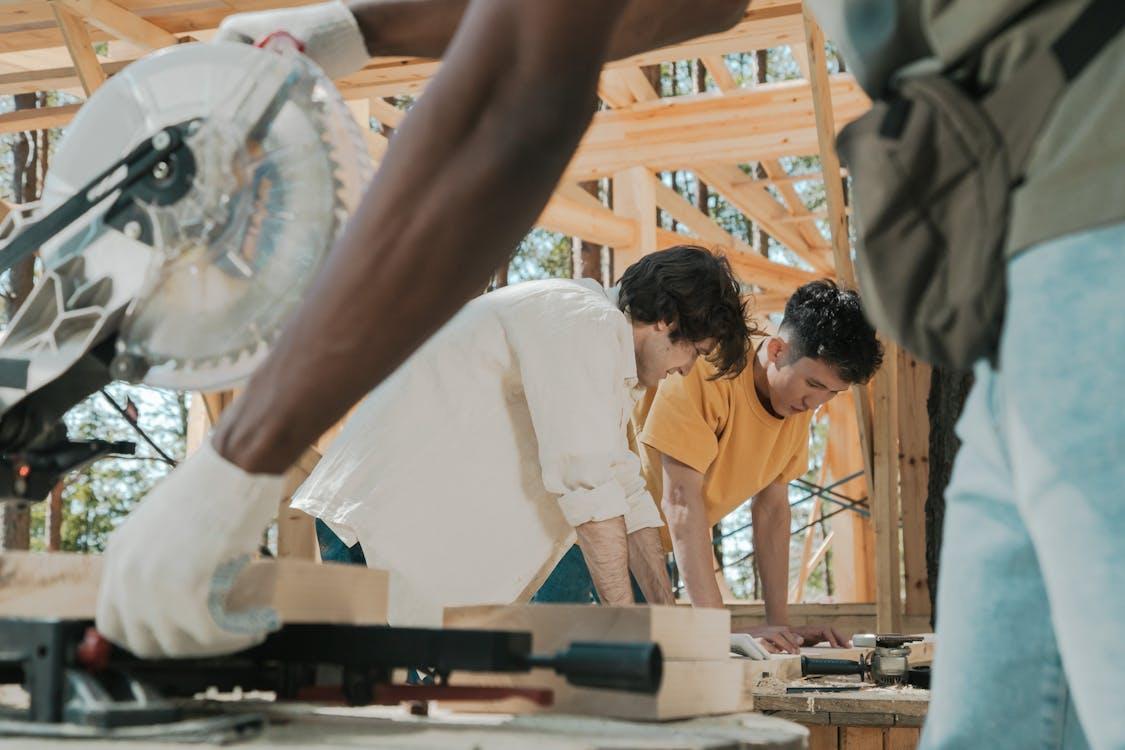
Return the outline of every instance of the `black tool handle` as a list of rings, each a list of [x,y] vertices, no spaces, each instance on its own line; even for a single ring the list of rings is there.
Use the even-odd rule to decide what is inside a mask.
[[[661,650],[656,643],[635,643],[577,642],[551,657],[531,657],[530,666],[547,667],[564,676],[569,684],[584,687],[592,687],[651,694],[656,693],[662,681],[663,661]]]
[[[839,659],[817,658],[810,658],[806,656],[801,656],[802,676],[815,675],[848,675],[857,674],[863,676],[866,667],[858,661]]]

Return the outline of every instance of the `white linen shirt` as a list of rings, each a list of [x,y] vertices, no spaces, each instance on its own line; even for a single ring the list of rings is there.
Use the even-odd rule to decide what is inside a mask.
[[[517,284],[474,299],[362,402],[294,498],[293,506],[324,520],[348,545],[360,541],[369,567],[390,571],[390,622],[397,625],[440,626],[443,606],[526,601],[575,540],[574,526],[624,515],[627,531],[664,525],[642,478],[638,457],[629,450],[626,429],[638,396],[632,326],[615,304],[616,290],[605,291],[593,281],[549,280]]]

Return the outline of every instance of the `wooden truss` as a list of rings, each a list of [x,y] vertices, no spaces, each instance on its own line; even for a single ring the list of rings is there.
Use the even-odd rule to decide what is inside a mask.
[[[613,249],[618,273],[641,254],[688,240],[723,250],[747,287],[756,292],[758,314],[777,313],[795,287],[817,277],[832,276],[854,286],[842,171],[834,146],[836,131],[871,105],[850,74],[828,74],[823,34],[798,0],[755,0],[740,22],[728,31],[607,64],[598,89],[606,108],[598,113],[550,203],[539,218],[539,226]],[[910,458],[902,471],[904,535],[907,615],[923,615],[927,610],[920,508],[926,485],[916,469],[924,466],[925,443],[914,419],[925,393],[921,366],[890,349],[883,371],[871,389],[855,387],[846,413],[839,402],[833,408],[833,451],[828,480],[863,469],[867,478],[847,486],[853,496],[871,495],[873,526],[857,517],[834,521],[832,552],[837,580],[855,601],[878,601],[879,629],[895,630],[902,612],[899,569],[899,453]],[[305,0],[5,0],[0,3],[0,94],[63,90],[84,97],[130,62],[155,49],[184,41],[207,40],[228,13],[304,4]],[[419,95],[441,65],[437,61],[408,58],[380,58],[336,83],[366,131],[373,158],[382,158],[388,138],[369,129],[372,117],[388,129],[396,129],[405,114],[386,98]],[[802,268],[765,258],[663,183],[660,172],[687,171],[802,260]],[[789,45],[803,74],[800,80],[740,86],[723,56]],[[714,87],[705,93],[661,98],[642,71],[643,66],[699,59]],[[78,108],[77,104],[0,114],[0,133],[66,126]],[[810,212],[793,185],[798,180],[823,180],[827,199],[824,213]],[[788,175],[781,158],[818,154],[823,172],[810,175]],[[581,181],[611,179],[612,209],[578,185]],[[656,223],[660,211],[674,218],[681,231],[669,232]],[[814,555],[810,539],[808,558],[821,557],[829,547],[823,540]],[[742,169],[746,163],[762,166],[755,175]]]

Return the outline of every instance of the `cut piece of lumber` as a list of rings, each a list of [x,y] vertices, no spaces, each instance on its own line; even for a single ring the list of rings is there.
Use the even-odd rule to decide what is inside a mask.
[[[482,713],[553,713],[648,721],[660,721],[732,713],[743,709],[744,679],[741,660],[727,658],[711,660],[665,660],[661,687],[655,696],[594,688],[582,688],[569,685],[564,678],[548,670],[536,669],[527,674],[478,674],[462,672],[451,675],[451,684],[505,687],[531,687],[552,689],[555,703],[549,707],[542,707],[520,698],[481,702],[444,702],[442,707],[461,712]]]
[[[654,642],[660,645],[665,660],[723,660],[729,655],[730,614],[726,610],[668,606],[629,606],[619,607],[559,604],[530,604],[532,605],[447,607],[444,611],[443,626],[451,628],[529,631],[533,635],[533,650],[539,653],[559,650],[576,641],[615,642]]]
[[[260,560],[251,563],[240,576],[228,598],[228,606],[232,611],[265,606],[274,607],[283,623],[386,624],[388,577],[386,572],[353,565],[320,564],[302,560]],[[0,555],[0,617],[94,619],[102,565],[102,557],[67,553],[45,553],[12,552]]]
[[[724,610],[647,606],[539,605],[457,607],[445,609],[445,627],[531,631],[535,653],[552,653],[578,641],[613,642],[654,642],[660,645],[665,658],[663,683],[656,695],[642,695],[599,689],[574,687],[548,669],[519,675],[458,673],[452,676],[452,684],[495,686],[542,687],[554,690],[555,704],[545,709],[522,699],[489,702],[451,703],[446,706],[461,711],[513,713],[549,712],[639,720],[665,720],[734,712],[742,705],[744,678],[742,660],[729,658],[729,613]]]

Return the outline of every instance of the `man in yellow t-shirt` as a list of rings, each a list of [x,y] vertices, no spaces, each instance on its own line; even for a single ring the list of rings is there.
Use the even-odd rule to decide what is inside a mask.
[[[666,549],[673,551],[688,594],[695,606],[723,607],[716,576],[709,528],[752,497],[753,545],[763,583],[767,625],[748,631],[775,650],[796,651],[799,646],[825,641],[842,646],[843,636],[830,628],[815,625],[789,627],[786,611],[790,533],[789,482],[807,472],[809,426],[814,410],[854,383],[866,383],[881,364],[882,349],[861,309],[858,295],[824,279],[801,286],[788,301],[778,335],[761,340],[750,365],[734,378],[715,378],[715,370],[702,363],[682,377],[672,376],[646,395],[633,414],[645,479],[668,525],[661,531]],[[586,601],[590,594],[581,554],[576,548],[567,555],[536,596],[534,601]]]

